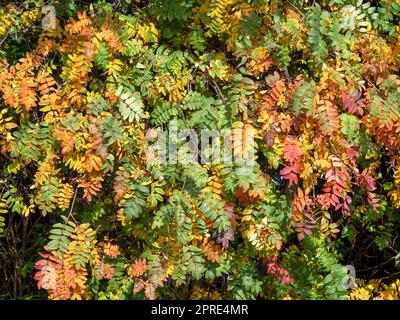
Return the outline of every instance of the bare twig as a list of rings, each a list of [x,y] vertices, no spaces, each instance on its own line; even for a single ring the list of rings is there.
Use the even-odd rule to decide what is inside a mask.
[[[227,100],[225,96],[222,93],[222,92],[219,87],[217,83],[213,80],[213,86],[221,100],[222,100],[224,104],[226,104]]]
[[[72,203],[70,209],[70,211],[67,218],[68,221],[70,217],[71,218],[73,219],[75,223],[78,223],[76,219],[75,218],[72,213],[73,211],[74,206],[77,195],[78,187],[76,187],[75,190]]]

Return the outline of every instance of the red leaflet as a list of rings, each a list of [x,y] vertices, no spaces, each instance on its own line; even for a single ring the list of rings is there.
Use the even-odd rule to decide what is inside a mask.
[[[350,96],[348,93],[344,92],[342,94],[342,98],[343,108],[346,112],[350,114],[354,114],[356,113],[360,115],[363,115],[363,101],[359,100],[361,96],[361,92],[355,91]]]
[[[328,170],[325,176],[325,178],[327,181],[328,182],[332,181],[333,179],[334,181],[334,172],[331,168],[330,170]]]
[[[270,67],[270,66],[273,62],[271,59],[267,58],[264,65],[265,69],[265,71],[268,71]]]
[[[343,106],[345,110],[346,111],[351,114],[354,114],[356,110],[356,103],[349,97],[347,93],[343,92],[342,96],[342,100]]]
[[[333,167],[342,167],[342,165],[341,161],[336,158],[336,160],[334,157],[334,161],[332,163]]]
[[[352,198],[350,196],[346,196],[343,206],[343,213],[348,216],[349,214],[350,216],[350,205],[352,202]]]
[[[292,172],[292,166],[288,166],[286,167],[280,171],[280,175],[283,176],[284,176]]]
[[[331,204],[334,205],[338,203],[339,203],[339,199],[335,194],[331,194]]]
[[[333,194],[337,195],[336,196],[340,197],[344,196],[340,193],[342,192],[339,192],[335,187],[333,190]],[[327,192],[329,192],[328,190]]]
[[[280,173],[283,179],[288,180],[289,180],[289,188],[292,184],[293,183],[298,184],[298,179],[297,174],[299,174],[301,170],[301,164],[299,163],[297,163],[291,166],[288,166],[281,170]]]
[[[263,259],[262,262],[263,266],[267,267],[266,268],[267,273],[278,279],[281,283],[283,285],[287,285],[291,284],[293,280],[290,275],[287,269],[280,267],[277,263],[277,256],[273,256],[268,259]]]
[[[284,177],[285,179],[289,180],[289,187],[293,184],[291,183],[298,184],[298,179],[297,175],[293,173],[290,173]]]
[[[360,175],[358,177],[357,181],[360,186],[365,188],[368,191],[373,191],[376,189],[375,182],[374,178],[369,174],[367,169],[364,169]]]
[[[376,210],[380,207],[379,203],[379,199],[375,193],[371,192],[367,192],[367,198],[370,205],[372,206],[374,210]]]
[[[294,162],[299,160],[300,156],[301,156],[300,151],[296,142],[289,138],[287,138],[285,142],[286,143],[284,149],[284,156],[290,163],[294,163]]]

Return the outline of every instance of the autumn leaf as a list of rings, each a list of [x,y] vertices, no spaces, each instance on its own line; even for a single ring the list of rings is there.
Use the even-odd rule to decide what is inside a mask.
[[[139,277],[143,275],[146,271],[147,267],[147,264],[146,259],[139,258],[135,260],[135,261],[131,266],[131,272],[133,277]]]

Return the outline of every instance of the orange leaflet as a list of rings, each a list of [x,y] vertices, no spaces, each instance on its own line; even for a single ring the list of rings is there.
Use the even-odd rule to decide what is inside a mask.
[[[146,271],[147,267],[147,263],[146,259],[139,258],[135,260],[135,261],[131,266],[131,270],[133,278],[134,277],[139,277],[143,275]]]

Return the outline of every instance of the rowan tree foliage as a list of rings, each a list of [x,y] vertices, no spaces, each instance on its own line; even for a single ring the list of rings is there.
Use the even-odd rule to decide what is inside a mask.
[[[400,291],[398,274],[400,217],[400,1],[326,0],[188,0],[54,1],[29,0],[6,2],[0,9],[0,298],[96,299],[399,299]],[[179,130],[227,130],[233,138],[255,133],[254,143],[233,144],[234,162],[163,162],[156,142],[172,121]],[[358,278],[354,290],[348,287],[349,275],[345,265],[353,265]],[[177,159],[188,157],[186,140],[178,142]],[[54,21],[49,10],[50,4],[56,13]]]

